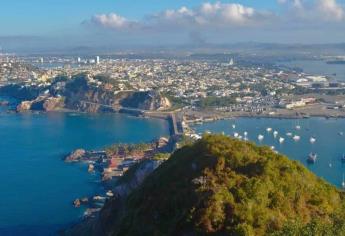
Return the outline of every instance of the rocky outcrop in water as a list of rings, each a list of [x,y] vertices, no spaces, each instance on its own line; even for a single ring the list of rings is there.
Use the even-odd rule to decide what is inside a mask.
[[[16,109],[18,113],[19,112],[23,112],[31,110],[32,102],[30,101],[24,101],[22,102],[18,105]]]
[[[68,235],[72,236],[83,235],[106,235],[103,229],[103,223],[106,219],[108,215],[112,214],[113,216],[114,212],[108,212],[116,208],[119,215],[123,213],[124,209],[124,202],[128,195],[137,189],[149,175],[164,162],[160,160],[144,160],[131,167],[121,179],[118,182],[117,186],[111,191],[113,196],[106,202],[100,213],[97,217],[87,218],[82,224],[78,224],[71,228],[61,232],[61,235]],[[80,199],[76,199],[73,203],[75,207],[79,207],[83,204]]]
[[[40,96],[35,99],[36,100],[28,101],[22,101],[17,107],[17,111],[19,112],[23,112],[31,110],[34,111],[55,111],[64,108],[64,98],[60,97],[54,97]]]
[[[69,154],[65,159],[66,162],[77,162],[84,158],[87,153],[84,149],[78,149],[74,151]]]

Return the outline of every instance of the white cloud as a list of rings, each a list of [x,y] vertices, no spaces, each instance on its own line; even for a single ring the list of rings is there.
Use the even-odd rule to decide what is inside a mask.
[[[279,38],[279,35],[291,35],[291,39],[302,32],[306,35],[310,35],[307,32],[317,35],[329,35],[325,32],[345,32],[345,21],[344,6],[340,4],[335,0],[276,0],[282,8],[276,12],[261,10],[235,3],[224,3],[220,2],[210,3],[204,3],[194,8],[190,8],[183,6],[177,9],[169,9],[159,12],[153,13],[142,19],[137,21],[133,21],[115,13],[94,15],[91,19],[84,22],[84,24],[109,29],[106,33],[112,34],[114,32],[120,31],[127,34],[116,34],[116,37],[131,37],[136,39],[145,36],[148,41],[161,39],[173,41],[188,34],[193,41],[201,42],[211,40],[220,40],[226,36],[230,39],[244,35],[245,40],[257,40],[259,36],[269,39],[273,37]],[[285,36],[282,40],[286,40]]]
[[[109,13],[111,14],[104,14],[96,15],[92,17],[91,22],[96,25],[106,28],[116,29],[120,29],[130,27],[135,23],[133,22],[132,22],[121,16],[114,13]]]
[[[156,24],[163,23],[177,24],[181,26],[193,25],[198,27],[203,26],[230,27],[237,26],[246,26],[263,23],[261,22],[270,16],[270,14],[258,11],[253,8],[247,7],[240,4],[224,4],[220,2],[213,3],[205,3],[198,7],[194,9],[190,9],[183,7],[177,10],[167,10],[161,13],[156,14],[153,18]]]
[[[174,28],[185,29],[209,27],[224,28],[241,27],[256,26],[254,25],[264,24],[267,20],[272,18],[273,14],[256,10],[253,8],[238,4],[215,2],[217,3],[205,3],[195,8],[191,9],[184,6],[176,10],[172,9],[168,9],[151,15],[139,22],[133,22],[115,13],[95,15],[86,23],[91,23],[94,25],[116,30],[136,27],[139,28],[160,28],[168,26]]]
[[[340,21],[344,19],[344,8],[337,3],[336,0],[318,0],[317,3],[317,9],[325,19],[331,20]]]
[[[291,20],[291,18],[295,18],[295,20],[303,20],[320,22],[324,21],[328,22],[331,21],[335,21],[335,22],[344,20],[344,7],[338,4],[336,0],[314,0],[310,1],[304,0],[276,0],[280,5],[288,7],[288,14],[290,15],[289,20]]]

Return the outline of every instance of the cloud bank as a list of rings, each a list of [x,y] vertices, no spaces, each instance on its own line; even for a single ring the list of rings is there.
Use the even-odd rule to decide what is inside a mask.
[[[345,13],[344,6],[336,0],[277,0],[278,9],[274,11],[258,9],[237,3],[224,3],[220,2],[212,3],[204,3],[194,8],[190,8],[183,6],[177,9],[167,9],[163,11],[153,13],[140,20],[135,21],[127,18],[116,13],[108,13],[96,14],[84,22],[85,25],[105,31],[116,32],[128,32],[142,35],[151,33],[162,34],[167,33],[174,34],[186,32],[190,35],[216,35],[221,33],[234,35],[240,33],[248,37],[251,37],[261,34],[263,39],[263,34],[272,33],[278,33],[287,35],[289,32],[305,30],[304,35],[307,35],[307,31],[312,31],[320,34],[330,29],[337,30],[345,30]],[[338,35],[342,33],[337,32]]]

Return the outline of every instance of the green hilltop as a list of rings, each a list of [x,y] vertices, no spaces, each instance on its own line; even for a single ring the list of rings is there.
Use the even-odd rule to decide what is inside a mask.
[[[345,217],[343,193],[306,169],[303,165],[284,156],[273,152],[267,147],[259,147],[252,143],[236,140],[220,135],[207,135],[194,144],[188,145],[178,150],[166,161],[151,174],[147,177],[141,186],[135,190],[125,199],[121,203],[111,200],[105,205],[100,215],[98,225],[106,235],[254,235],[345,235]]]

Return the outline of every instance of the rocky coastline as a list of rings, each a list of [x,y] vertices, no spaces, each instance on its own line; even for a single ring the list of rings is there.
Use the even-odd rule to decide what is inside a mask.
[[[165,156],[172,152],[176,145],[176,139],[172,138],[166,138],[162,137],[149,143],[133,144],[115,144],[104,150],[98,151],[90,151],[82,149],[76,149],[67,155],[62,159],[68,164],[81,163],[86,165],[85,171],[99,175],[100,182],[104,188],[104,192],[93,196],[80,196],[79,198],[72,200],[71,204],[77,208],[82,207],[86,209],[82,220],[88,220],[96,217],[104,204],[111,198],[128,194],[131,191],[143,181],[145,177],[161,164],[164,160]]]

